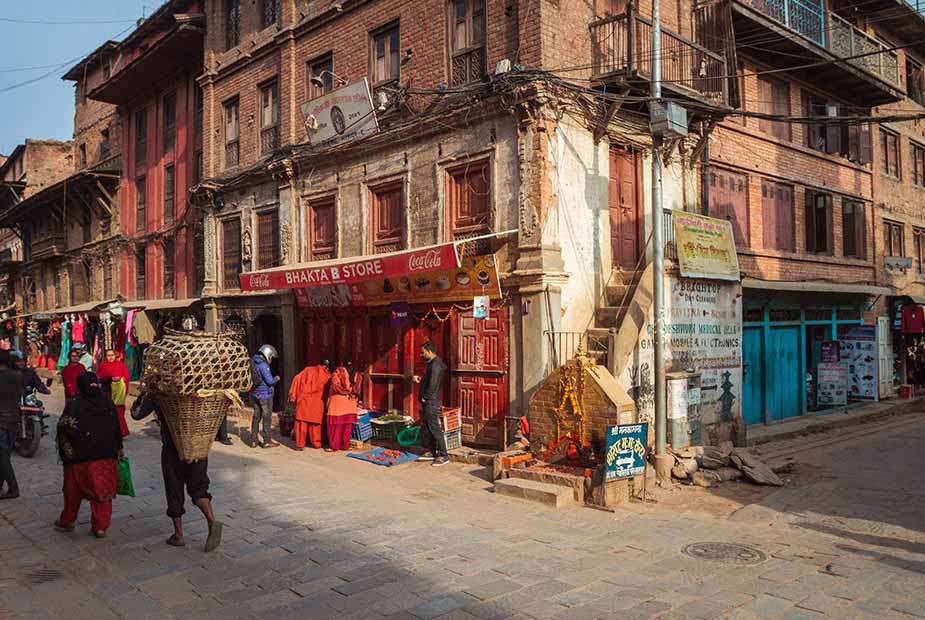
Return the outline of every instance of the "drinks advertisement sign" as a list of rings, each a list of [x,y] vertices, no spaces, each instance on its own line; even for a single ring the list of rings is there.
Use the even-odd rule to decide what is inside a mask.
[[[736,281],[740,280],[740,273],[731,222],[682,211],[672,210],[672,216],[678,259],[682,276],[694,278],[703,278]]]

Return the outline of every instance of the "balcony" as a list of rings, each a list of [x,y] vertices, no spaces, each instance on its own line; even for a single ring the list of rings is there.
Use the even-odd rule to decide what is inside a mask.
[[[590,25],[593,53],[592,73],[595,80],[602,83],[615,83],[647,91],[652,69],[652,43],[653,29],[651,20],[642,16],[630,5],[625,13],[597,20]],[[661,29],[662,62],[661,71],[665,94],[677,96],[712,105],[725,106],[728,102],[726,57],[709,50],[669,30]]]
[[[825,89],[852,104],[864,107],[899,101],[903,96],[897,55],[886,46],[855,27],[839,16],[825,9],[822,0],[729,0],[737,48],[745,55],[773,68],[790,68],[798,65],[804,67],[788,70],[789,75],[812,83],[827,85]],[[694,11],[708,11],[711,5],[701,0]],[[760,41],[760,45],[749,42]]]
[[[864,2],[850,3],[850,9],[854,15],[872,17],[879,28],[885,28],[892,34],[896,44],[912,44],[911,49],[925,56],[925,0],[865,0]]]

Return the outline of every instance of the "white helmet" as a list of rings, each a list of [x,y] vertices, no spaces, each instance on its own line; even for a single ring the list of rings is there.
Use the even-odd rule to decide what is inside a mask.
[[[275,359],[279,357],[277,351],[273,346],[268,344],[264,344],[258,349],[258,353],[262,355],[266,359],[269,364]]]

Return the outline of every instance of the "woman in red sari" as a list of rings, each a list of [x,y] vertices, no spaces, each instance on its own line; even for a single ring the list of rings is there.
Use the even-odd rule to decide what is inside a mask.
[[[327,411],[327,431],[329,442],[328,451],[348,450],[350,446],[350,439],[352,426],[357,420],[358,400],[354,390],[356,375],[349,370],[350,362],[340,364],[331,377]]]
[[[125,418],[125,404],[130,378],[130,373],[125,363],[117,358],[114,350],[110,349],[105,352],[105,360],[100,363],[98,369],[98,376],[103,387],[103,391],[115,405],[123,437],[128,436],[129,430]]]
[[[73,532],[82,500],[89,500],[91,509],[91,532],[98,538],[104,537],[111,523],[112,509],[112,500],[116,495],[118,480],[118,469],[117,460],[122,452],[122,435],[114,405],[102,394],[99,379],[94,373],[84,372],[78,378],[78,395],[67,403],[57,426],[57,439],[59,455],[64,465],[64,481],[63,485],[64,507],[59,518],[54,524],[56,529],[63,532]]]

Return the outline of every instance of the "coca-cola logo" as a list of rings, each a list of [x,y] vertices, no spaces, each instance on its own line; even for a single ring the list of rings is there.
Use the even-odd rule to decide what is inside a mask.
[[[409,271],[430,271],[439,269],[442,264],[442,258],[440,253],[437,249],[413,255],[409,258]]]
[[[254,290],[270,288],[270,278],[268,274],[251,274],[248,280],[249,288]]]

